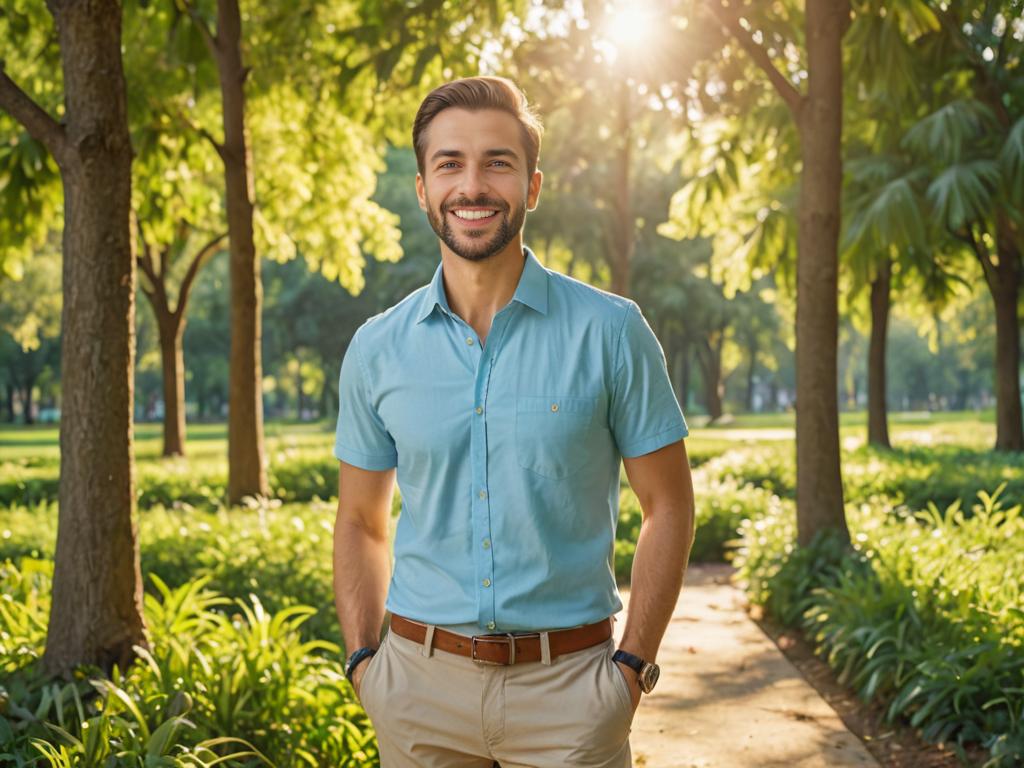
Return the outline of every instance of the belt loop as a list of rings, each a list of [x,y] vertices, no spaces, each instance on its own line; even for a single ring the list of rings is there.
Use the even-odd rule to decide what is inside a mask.
[[[551,657],[549,639],[549,633],[543,630],[540,634],[541,662],[546,665],[551,665]]]
[[[420,651],[422,655],[428,658],[432,656],[433,646],[432,648],[435,625],[431,624],[427,624],[425,637]]]

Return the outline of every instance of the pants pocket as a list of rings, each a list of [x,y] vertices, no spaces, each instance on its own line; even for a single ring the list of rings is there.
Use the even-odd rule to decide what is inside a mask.
[[[634,714],[632,702],[632,696],[628,682],[618,664],[612,657],[615,651],[615,646],[612,644],[606,656],[606,661],[614,680],[614,685],[619,695],[619,701],[622,706],[624,715],[631,721]]]
[[[373,691],[375,679],[375,672],[385,661],[384,657],[387,652],[390,630],[385,636],[376,653],[365,662],[366,666],[360,684],[359,698],[362,705],[368,714],[371,707],[371,703],[370,699]]]

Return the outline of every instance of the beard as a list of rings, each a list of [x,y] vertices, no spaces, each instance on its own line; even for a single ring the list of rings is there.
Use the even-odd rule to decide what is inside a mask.
[[[427,218],[436,235],[455,254],[469,261],[481,261],[500,253],[522,229],[526,213],[525,200],[510,213],[509,206],[500,200],[483,198],[473,201],[463,198],[447,203],[437,213],[428,201],[427,210]],[[501,218],[492,236],[487,238],[485,229],[466,229],[457,237],[446,215],[455,208],[472,206],[485,207],[497,209]]]

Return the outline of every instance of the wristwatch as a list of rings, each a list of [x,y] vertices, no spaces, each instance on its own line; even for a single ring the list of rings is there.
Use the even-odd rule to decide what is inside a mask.
[[[346,677],[352,684],[352,673],[357,665],[363,660],[375,654],[378,649],[371,647],[363,647],[353,652],[348,659],[346,663],[345,672]]]
[[[645,693],[650,693],[659,679],[660,669],[658,665],[647,661],[622,650],[616,650],[612,657],[613,661],[621,661],[638,673],[638,679],[641,690]]]

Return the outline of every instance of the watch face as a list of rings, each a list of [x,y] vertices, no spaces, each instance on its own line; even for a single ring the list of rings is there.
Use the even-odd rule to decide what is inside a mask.
[[[657,664],[647,663],[644,667],[639,676],[639,682],[642,690],[646,693],[650,693],[657,682],[660,674],[660,670]]]

